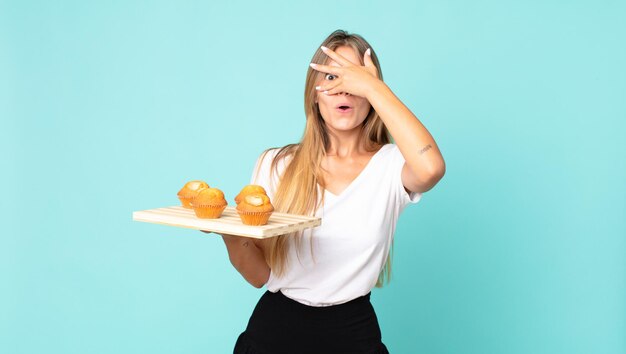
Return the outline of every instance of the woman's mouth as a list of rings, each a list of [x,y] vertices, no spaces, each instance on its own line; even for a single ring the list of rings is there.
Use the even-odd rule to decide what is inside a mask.
[[[345,104],[341,104],[336,107],[336,110],[341,113],[349,113],[354,109],[349,105]]]

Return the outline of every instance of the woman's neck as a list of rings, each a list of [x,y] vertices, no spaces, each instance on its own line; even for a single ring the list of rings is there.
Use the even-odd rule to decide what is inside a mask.
[[[349,132],[329,132],[330,146],[327,152],[327,156],[348,157],[365,154],[363,143],[360,138],[360,133],[359,129],[355,129]]]

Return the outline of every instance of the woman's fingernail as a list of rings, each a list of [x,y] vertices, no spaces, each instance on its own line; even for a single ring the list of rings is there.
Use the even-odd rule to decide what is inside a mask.
[[[316,86],[315,88],[316,90],[320,90],[321,88],[321,86]]]
[[[314,63],[310,63],[310,66],[314,68],[318,65]]]
[[[328,48],[324,46],[321,46],[322,51],[324,51],[328,50]]]
[[[371,56],[371,50],[369,47],[366,51],[366,54],[369,56]]]
[[[328,94],[329,91],[323,91],[324,94]]]

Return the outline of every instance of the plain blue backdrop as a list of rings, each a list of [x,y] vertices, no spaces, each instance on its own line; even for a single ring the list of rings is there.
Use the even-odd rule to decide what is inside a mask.
[[[178,204],[176,193],[186,180],[203,179],[232,197],[248,182],[256,159],[263,149],[299,141],[304,127],[303,94],[305,74],[312,55],[325,36],[339,28],[364,35],[378,54],[386,83],[429,129],[447,161],[447,176],[419,202],[404,211],[396,233],[392,283],[371,294],[386,344],[392,353],[624,354],[626,350],[626,68],[626,5],[617,1],[416,1],[216,2],[184,1],[1,1],[0,6],[0,138],[2,173],[0,260],[0,351],[4,353],[229,353],[264,290],[251,287],[231,265],[221,238],[191,230],[136,222],[131,220],[132,211]]]

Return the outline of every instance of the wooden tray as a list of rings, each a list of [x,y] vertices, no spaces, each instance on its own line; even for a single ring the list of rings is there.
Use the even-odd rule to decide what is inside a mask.
[[[198,219],[192,209],[186,209],[181,206],[166,207],[133,212],[133,221],[139,221],[209,231],[220,233],[257,238],[261,239],[286,234],[321,225],[321,218],[303,216],[299,215],[274,212],[270,217],[267,225],[257,226],[243,225],[235,207],[227,206],[220,218],[216,219]]]

